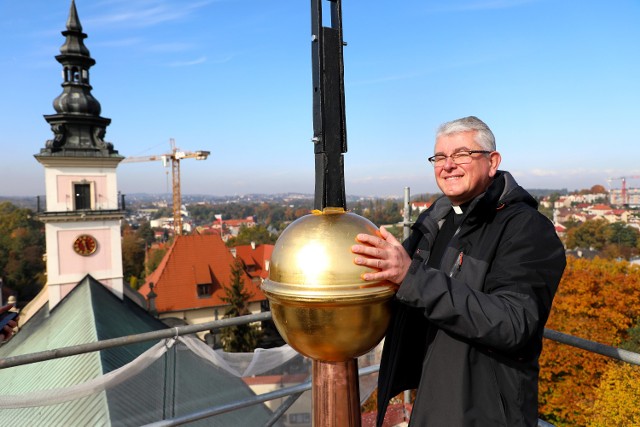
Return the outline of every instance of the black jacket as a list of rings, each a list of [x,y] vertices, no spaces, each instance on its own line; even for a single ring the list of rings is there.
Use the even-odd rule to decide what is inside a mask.
[[[403,245],[412,257],[412,264],[396,295],[394,312],[385,340],[378,385],[378,427],[382,423],[389,399],[404,390],[418,388],[410,425],[434,427],[477,426],[537,426],[538,360],[542,347],[542,335],[556,290],[566,263],[564,249],[550,221],[537,211],[537,202],[507,173],[499,170],[488,190],[472,201],[461,224],[443,254],[440,269],[428,268],[427,262],[436,234],[452,205],[446,197],[439,198],[413,225],[412,233]]]

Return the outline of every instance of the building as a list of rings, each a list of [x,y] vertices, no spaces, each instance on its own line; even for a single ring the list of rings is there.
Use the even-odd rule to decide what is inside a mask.
[[[240,245],[230,249],[237,259],[241,260],[245,267],[245,270],[255,284],[261,284],[264,279],[268,278],[271,256],[275,245],[265,244],[256,244],[253,242],[249,245]]]
[[[148,276],[146,282],[138,291],[147,299],[152,288],[155,295],[153,303],[160,319],[171,324],[198,324],[220,319],[224,316],[228,304],[222,300],[226,294],[225,288],[230,285],[231,273],[236,261],[230,250],[225,245],[220,236],[215,234],[177,236],[156,270]],[[265,308],[263,304],[266,298],[259,287],[260,283],[255,283],[243,269],[242,273],[245,289],[252,295],[249,301],[249,310],[253,313],[259,313]],[[201,333],[203,339],[205,334]]]
[[[65,41],[55,59],[62,65],[63,92],[52,102],[56,113],[44,116],[54,135],[34,158],[45,167],[46,210],[39,213],[39,219],[45,223],[47,280],[50,308],[54,307],[88,273],[111,289],[120,298],[123,294],[123,272],[122,268],[120,226],[125,211],[121,208],[117,187],[116,168],[124,158],[104,138],[111,120],[100,116],[101,106],[97,99],[91,94],[90,69],[95,63],[84,43],[86,36],[82,29],[73,0],[64,35]]]
[[[47,211],[41,215],[46,224],[48,281],[42,292],[22,311],[19,332],[0,347],[0,359],[48,351],[165,329],[169,327],[146,311],[144,298],[122,286],[122,253],[120,244],[119,225],[122,213],[115,205],[115,168],[121,158],[113,148],[102,141],[107,120],[99,117],[99,103],[89,95],[88,68],[95,63],[83,43],[85,38],[73,0],[64,34],[66,40],[57,59],[63,66],[63,94],[56,99],[56,115],[46,117],[56,135],[35,158],[44,165],[47,188]],[[243,379],[211,363],[213,351],[198,339],[183,337],[157,342],[143,342],[7,368],[0,370],[0,425],[25,426],[106,426],[143,425],[200,411],[222,403],[253,397],[254,393]],[[264,404],[253,406],[189,425],[214,426],[243,425],[248,419],[263,425],[273,415]]]

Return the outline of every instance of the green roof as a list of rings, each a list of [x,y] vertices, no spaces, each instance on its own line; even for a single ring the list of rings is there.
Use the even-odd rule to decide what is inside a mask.
[[[139,374],[110,389],[71,401],[44,406],[39,402],[34,402],[35,407],[0,410],[0,425],[50,426],[101,425],[139,425],[188,414],[255,395],[240,378],[234,377],[199,357],[182,345],[176,345]],[[163,323],[151,316],[137,304],[126,297],[122,300],[90,276],[86,276],[50,313],[47,303],[28,321],[14,337],[0,348],[0,358],[76,345],[168,328]],[[157,343],[150,341],[90,353],[4,369],[0,369],[0,402],[5,395],[20,395],[45,390],[62,389],[98,378],[127,364]],[[248,419],[260,424],[268,419],[270,412],[264,405],[259,404],[243,409],[191,424],[211,426],[246,425]]]

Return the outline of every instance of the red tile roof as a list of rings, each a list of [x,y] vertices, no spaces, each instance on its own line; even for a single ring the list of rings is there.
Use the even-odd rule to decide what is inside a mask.
[[[200,308],[222,306],[227,304],[220,298],[226,296],[224,288],[230,285],[231,269],[235,259],[220,237],[214,234],[199,235],[177,236],[158,267],[147,279],[146,283],[138,291],[146,298],[149,291],[149,283],[154,282],[154,291],[157,295],[156,304],[158,312],[176,311]],[[243,275],[245,288],[252,296],[249,302],[260,301],[267,299],[257,285],[253,283],[245,271]],[[198,297],[197,287],[201,284],[212,284],[213,292],[212,296]]]
[[[592,207],[591,210],[597,210],[602,211],[611,210],[611,206],[606,205],[602,204],[597,204]]]
[[[249,275],[253,277],[260,277],[264,279],[268,278],[268,271],[267,262],[269,262],[275,245],[265,244],[253,245],[244,245],[236,246],[236,258],[242,260],[247,268]]]
[[[252,218],[251,216],[244,219],[234,219],[222,220],[222,224],[223,224],[229,227],[239,227],[242,225],[246,225],[248,226],[255,225],[255,221],[253,217]],[[219,221],[217,221],[213,223],[219,223]]]

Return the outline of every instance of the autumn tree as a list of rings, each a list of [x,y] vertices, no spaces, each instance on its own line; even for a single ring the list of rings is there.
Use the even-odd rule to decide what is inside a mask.
[[[44,228],[42,223],[36,219],[34,214],[30,209],[18,207],[9,202],[1,202],[0,207],[0,276],[3,280],[3,285],[16,291],[19,303],[25,303],[33,299],[42,288],[46,280],[45,275],[46,266],[43,259],[45,244]]]
[[[159,244],[147,249],[146,270],[146,275],[147,275],[156,270],[162,261],[168,250],[169,246],[168,244]]]
[[[221,299],[230,306],[225,311],[223,318],[231,318],[251,314],[248,306],[248,302],[252,295],[245,287],[245,273],[241,262],[236,261],[232,266],[229,286],[224,286],[225,294]],[[257,328],[253,325],[247,324],[223,328],[220,333],[223,349],[228,352],[253,352],[256,346],[259,338]]]
[[[585,416],[588,420],[586,425],[590,427],[629,426],[640,426],[640,420],[640,370],[639,366],[620,363],[612,364],[604,374],[595,392],[595,404],[584,407]]]
[[[144,240],[140,238],[138,234],[131,231],[124,230],[122,238],[122,258],[124,279],[135,289],[139,279],[144,278],[145,276],[145,244]]]
[[[577,259],[570,257],[553,304],[547,328],[610,346],[618,346],[629,339],[629,331],[640,316],[640,305],[634,303],[640,298],[640,268],[629,263],[597,258],[593,260]],[[541,418],[557,426],[587,425],[587,408],[597,400],[596,391],[603,377],[613,362],[609,358],[546,339],[540,361],[540,392],[539,397]]]

